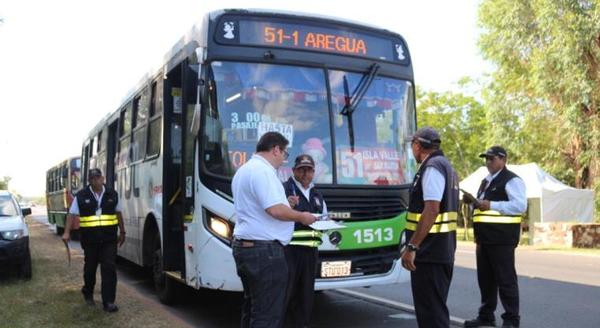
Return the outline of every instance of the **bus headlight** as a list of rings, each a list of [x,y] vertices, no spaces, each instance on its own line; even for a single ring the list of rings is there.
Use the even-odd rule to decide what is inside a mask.
[[[215,233],[225,238],[230,239],[231,235],[231,231],[230,227],[223,219],[219,218],[211,217],[210,220],[210,229]]]
[[[0,232],[2,239],[9,240],[11,241],[14,240],[18,239],[22,237],[24,232],[23,230],[12,230],[10,231],[4,231]]]
[[[231,241],[233,233],[233,224],[227,220],[224,219],[215,214],[205,210],[205,215],[206,219],[205,223],[209,231],[217,237],[227,242]]]

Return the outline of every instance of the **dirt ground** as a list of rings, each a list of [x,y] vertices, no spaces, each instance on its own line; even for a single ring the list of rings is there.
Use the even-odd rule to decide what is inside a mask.
[[[54,234],[48,226],[28,217],[27,219],[30,232],[30,245],[33,269],[33,276],[31,280],[19,279],[14,273],[0,277],[0,327],[167,327],[171,328],[182,327],[190,327],[186,323],[161,308],[124,283],[118,282],[116,303],[119,307],[118,313],[107,313],[102,310],[100,291],[100,276],[98,272],[95,296],[96,306],[89,306],[84,303],[80,290],[82,285],[83,255],[81,251],[71,249],[71,265],[68,264],[66,249],[60,237]]]

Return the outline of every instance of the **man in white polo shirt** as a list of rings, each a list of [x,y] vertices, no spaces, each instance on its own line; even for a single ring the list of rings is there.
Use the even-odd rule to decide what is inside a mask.
[[[242,307],[241,327],[280,327],[283,320],[288,270],[284,249],[291,239],[295,221],[309,226],[317,218],[308,212],[299,212],[290,208],[283,186],[277,175],[276,171],[288,158],[287,146],[290,142],[278,132],[268,132],[261,137],[256,147],[256,152],[249,161],[237,170],[232,182],[232,190],[237,218],[232,245],[238,275],[241,279],[244,289],[244,303]]]

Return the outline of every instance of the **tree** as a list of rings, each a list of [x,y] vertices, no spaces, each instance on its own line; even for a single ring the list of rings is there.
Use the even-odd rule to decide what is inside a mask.
[[[597,0],[484,0],[479,7],[479,22],[483,30],[479,42],[484,57],[494,63],[497,68],[483,97],[490,108],[487,117],[492,126],[489,137],[507,144],[515,153],[517,158],[537,161],[551,173],[579,188],[594,188],[596,192],[596,210],[600,211],[600,12]]]
[[[11,179],[12,178],[8,176],[4,176],[1,180],[0,178],[0,190],[8,190],[8,186]]]
[[[485,135],[486,126],[485,117],[485,111],[483,105],[472,96],[466,95],[460,92],[444,92],[422,91],[418,87],[417,92],[417,117],[419,127],[430,126],[434,128],[441,134],[442,142],[442,148],[460,177],[464,178],[482,165],[482,161],[476,156],[486,148]],[[466,86],[470,81],[466,79],[461,82],[461,86]]]

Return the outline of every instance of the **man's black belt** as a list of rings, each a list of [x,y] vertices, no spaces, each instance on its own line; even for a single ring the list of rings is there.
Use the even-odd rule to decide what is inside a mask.
[[[242,239],[234,238],[232,241],[232,246],[241,247],[253,247],[257,245],[267,245],[274,244],[283,245],[277,240],[256,240]]]

